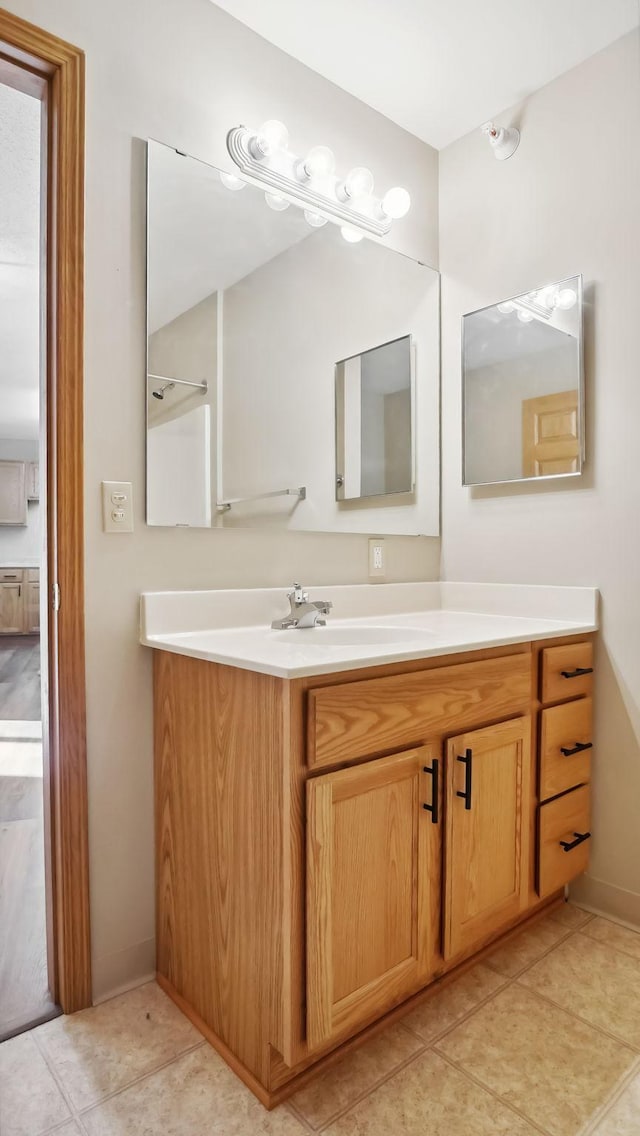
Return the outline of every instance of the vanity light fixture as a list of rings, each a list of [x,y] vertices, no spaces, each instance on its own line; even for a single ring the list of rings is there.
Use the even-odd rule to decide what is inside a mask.
[[[503,302],[497,305],[499,312],[505,315],[516,313],[521,322],[528,323],[535,318],[547,321],[551,320],[556,310],[570,310],[577,302],[577,294],[573,288],[562,288],[558,285],[553,285],[536,292],[532,292],[515,299]]]
[[[292,201],[303,208],[306,221],[315,228],[329,219],[339,222],[344,239],[355,243],[353,233],[360,231],[359,240],[365,231],[381,238],[388,233],[394,220],[402,218],[409,211],[411,200],[408,191],[400,186],[387,191],[382,198],[375,197],[373,173],[365,167],[354,167],[344,178],[335,174],[335,157],[327,146],[313,146],[303,159],[288,149],[288,132],[284,124],[276,120],[268,120],[257,131],[241,126],[234,127],[227,135],[227,149],[234,162],[243,173],[267,188],[265,196],[270,207],[277,210],[285,209]]]
[[[244,180],[235,175],[226,173],[221,171],[219,176],[222,183],[226,188],[232,191],[239,191],[245,188],[247,184]]]
[[[520,133],[518,129],[514,127],[498,127],[491,121],[484,124],[481,129],[483,133],[488,139],[496,159],[502,161],[508,159],[514,154],[518,147],[520,142]]]

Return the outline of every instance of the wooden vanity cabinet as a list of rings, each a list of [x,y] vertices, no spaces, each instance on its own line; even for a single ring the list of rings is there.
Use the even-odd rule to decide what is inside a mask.
[[[561,670],[573,671],[570,644],[562,640],[288,680],[160,651],[154,652],[158,980],[268,1108],[291,1093],[313,1073],[424,996],[427,988],[539,909],[561,897],[563,884],[586,867],[588,839],[566,853],[567,828],[579,829],[589,797],[581,782],[548,799],[549,755],[565,736],[544,697],[554,649],[561,647],[560,691],[572,690]],[[566,712],[568,733],[586,721],[589,684],[579,688],[586,705]],[[584,635],[574,645],[582,670],[592,644]]]

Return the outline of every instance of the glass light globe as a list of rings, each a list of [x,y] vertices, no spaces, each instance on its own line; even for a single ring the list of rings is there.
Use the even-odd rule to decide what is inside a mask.
[[[374,180],[372,172],[368,168],[362,167],[356,167],[348,173],[344,183],[344,188],[348,197],[355,199],[366,196],[372,193],[374,186]]]
[[[531,322],[534,318],[533,314],[525,309],[521,309],[523,310],[518,311],[518,318],[521,322],[526,323]]]
[[[239,191],[245,188],[247,183],[243,180],[235,175],[223,172],[220,172],[220,179],[223,185],[228,189],[232,191]]]
[[[342,226],[340,231],[343,238],[349,243],[359,243],[363,238],[364,234],[357,229],[351,226]]]
[[[409,211],[411,204],[411,200],[409,192],[402,187],[393,187],[385,194],[382,202],[382,206],[385,214],[392,219],[396,220],[405,216]]]
[[[288,142],[288,131],[285,125],[278,120],[268,120],[261,126],[256,135],[255,141],[258,149],[263,156],[269,156],[277,150],[282,150],[286,149]]]
[[[505,301],[497,305],[499,311],[503,314],[511,314],[515,309],[515,305],[509,301]]]
[[[319,228],[326,224],[328,219],[321,214],[313,210],[305,209],[304,212],[304,217],[309,225],[315,228]]]
[[[567,288],[559,291],[554,305],[562,310],[569,310],[577,303],[577,294],[573,289]]]
[[[268,192],[265,192],[265,200],[268,206],[275,211],[283,211],[289,208],[290,202],[280,194]]]
[[[328,176],[334,173],[335,169],[335,158],[331,149],[325,146],[320,145],[312,148],[307,155],[303,163],[305,172],[308,177],[323,176]]]

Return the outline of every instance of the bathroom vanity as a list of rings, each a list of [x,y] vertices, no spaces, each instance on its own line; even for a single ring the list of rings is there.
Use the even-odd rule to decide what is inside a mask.
[[[428,988],[523,921],[562,898],[565,885],[586,869],[589,854],[593,652],[597,594],[594,589],[514,588],[437,584],[314,589],[314,597],[335,600],[336,617],[327,628],[272,632],[270,619],[283,613],[284,591],[159,593],[143,596],[141,638],[154,652],[158,980],[266,1106],[273,1106],[329,1061],[429,992]],[[366,610],[386,602],[386,612]]]

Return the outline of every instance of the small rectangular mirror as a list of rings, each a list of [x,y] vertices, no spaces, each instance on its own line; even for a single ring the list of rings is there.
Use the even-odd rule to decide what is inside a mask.
[[[410,334],[337,362],[336,368],[336,500],[348,500],[399,493],[412,493],[414,486],[413,350]]]
[[[463,486],[485,485],[580,475],[584,458],[584,397],[582,315],[582,276],[574,276],[463,316]]]

